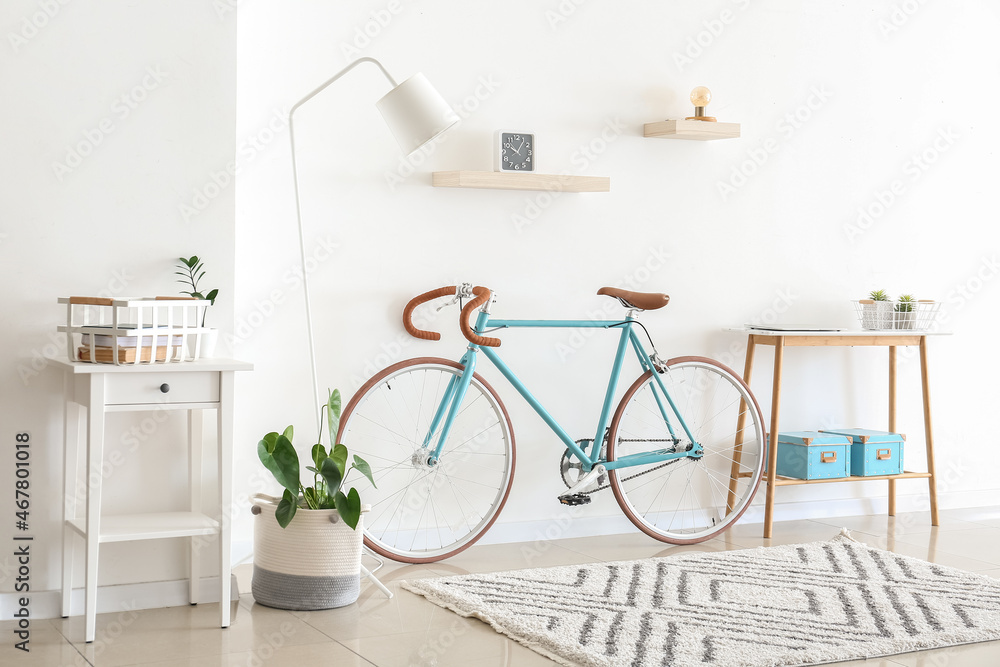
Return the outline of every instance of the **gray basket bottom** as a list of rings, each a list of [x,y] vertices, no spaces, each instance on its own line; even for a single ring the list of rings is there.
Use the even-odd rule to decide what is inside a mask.
[[[274,572],[254,565],[252,580],[252,594],[256,602],[266,606],[291,610],[318,610],[344,606],[355,602],[360,594],[360,575],[336,576],[301,576]]]

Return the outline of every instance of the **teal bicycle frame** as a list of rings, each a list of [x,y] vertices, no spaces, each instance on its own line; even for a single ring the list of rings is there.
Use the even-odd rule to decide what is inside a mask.
[[[602,464],[608,470],[663,462],[683,458],[701,458],[703,451],[669,395],[653,362],[642,345],[634,329],[635,319],[630,315],[621,320],[491,320],[488,312],[480,311],[474,329],[480,335],[487,330],[518,328],[538,328],[621,329],[617,350],[595,435],[589,453],[574,440],[528,389],[492,348],[470,343],[466,353],[459,362],[464,368],[462,375],[452,377],[430,425],[422,447],[431,451],[427,460],[432,466],[437,463],[476,369],[478,352],[482,353],[514,387],[577,459],[581,462],[583,471],[588,472],[597,464]],[[657,405],[671,436],[673,447],[625,456],[611,462],[600,460],[604,435],[611,419],[613,401],[619,382],[623,365],[630,345],[644,372],[651,370],[655,381],[653,392]],[[677,424],[693,445],[682,451],[675,451],[679,440],[676,429]],[[433,442],[435,432],[439,434],[436,446]]]

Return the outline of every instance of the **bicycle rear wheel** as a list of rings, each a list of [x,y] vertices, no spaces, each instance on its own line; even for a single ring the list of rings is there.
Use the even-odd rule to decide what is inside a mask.
[[[450,383],[460,377],[465,368],[456,362],[438,358],[417,358],[394,364],[372,377],[354,396],[342,414],[338,441],[370,463],[377,489],[364,478],[358,488],[363,501],[373,507],[365,519],[365,544],[377,553],[400,562],[423,563],[445,559],[471,546],[490,528],[504,506],[511,487],[515,464],[514,436],[506,409],[490,385],[479,374],[474,375],[437,464],[429,466],[424,441]],[[433,434],[430,449],[435,447],[439,438]]]
[[[691,544],[708,539],[732,526],[749,506],[761,480],[766,453],[763,420],[759,407],[746,384],[728,368],[710,359],[699,357],[686,357],[669,360],[666,373],[658,375],[703,453],[702,457],[687,457],[665,462],[619,468],[609,472],[614,495],[627,517],[643,532],[661,541],[676,544]],[[646,371],[626,392],[613,418],[609,433],[608,461],[619,461],[630,455],[661,451],[690,451],[692,444],[653,378],[653,371]]]

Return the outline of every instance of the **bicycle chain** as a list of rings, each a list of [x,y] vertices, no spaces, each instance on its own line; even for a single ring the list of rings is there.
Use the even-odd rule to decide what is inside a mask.
[[[621,482],[625,482],[678,462],[682,459],[674,459],[657,466],[622,479]],[[590,491],[580,491],[577,495],[589,496],[596,492],[610,488],[610,484],[604,484]],[[663,439],[619,439],[619,442],[663,442]],[[561,463],[560,459],[560,476],[562,476]]]

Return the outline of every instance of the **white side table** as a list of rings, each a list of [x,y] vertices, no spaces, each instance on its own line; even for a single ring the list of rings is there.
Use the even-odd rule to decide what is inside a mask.
[[[230,626],[231,533],[228,507],[232,496],[232,471],[234,372],[253,370],[250,363],[225,359],[201,359],[189,362],[124,365],[86,363],[52,359],[64,372],[65,420],[62,603],[62,617],[70,616],[75,533],[83,537],[86,547],[85,608],[85,641],[95,640],[99,543],[152,539],[219,535],[220,548],[220,626]],[[105,414],[112,412],[132,412],[155,410],[185,410],[188,415],[188,435],[190,511],[120,515],[101,517],[102,468]],[[219,493],[213,517],[201,513],[202,413],[204,409],[217,410]],[[80,448],[80,425],[85,414],[87,427],[86,444],[87,481],[84,493],[85,515],[78,515],[76,485]],[[198,603],[199,561],[196,540],[192,538],[190,557],[190,603]]]

